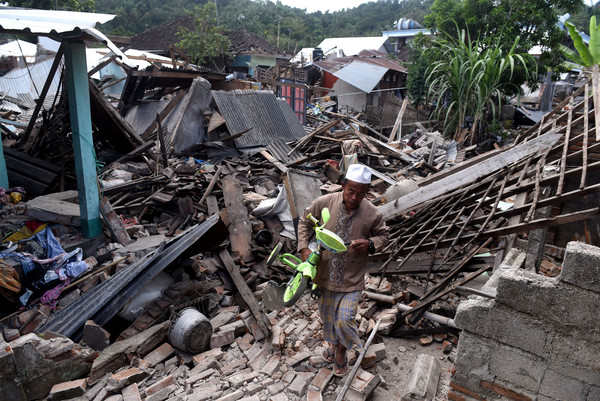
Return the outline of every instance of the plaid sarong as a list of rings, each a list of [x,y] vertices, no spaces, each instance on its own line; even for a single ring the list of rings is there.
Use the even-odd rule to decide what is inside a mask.
[[[362,291],[344,292],[334,292],[323,288],[323,292],[318,302],[320,314],[323,320],[323,334],[324,340],[334,345],[340,343],[350,350],[354,344],[361,348],[361,344],[358,333],[358,326],[355,318],[357,313],[359,299]]]

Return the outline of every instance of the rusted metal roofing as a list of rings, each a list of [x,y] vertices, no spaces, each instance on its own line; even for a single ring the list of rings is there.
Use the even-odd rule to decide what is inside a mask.
[[[357,56],[347,57],[342,57],[329,60],[325,60],[313,62],[314,65],[333,74],[337,71],[345,67],[354,61],[359,60],[364,63],[375,65],[391,70],[407,73],[407,69],[394,60],[388,59],[386,54],[381,52],[370,50],[363,50]]]
[[[275,152],[278,159],[284,161],[288,160],[287,154],[292,150],[286,143],[298,140],[304,136],[304,132],[299,130],[296,125],[300,122],[288,121],[282,109],[287,106],[277,102],[275,95],[270,91],[237,90],[233,91],[211,91],[221,114],[225,119],[229,134],[234,135],[246,131],[246,133],[234,140],[236,145],[240,150],[252,148],[266,148]]]

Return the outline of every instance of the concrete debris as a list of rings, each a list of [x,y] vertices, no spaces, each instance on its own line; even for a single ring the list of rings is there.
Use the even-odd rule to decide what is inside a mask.
[[[96,160],[82,160],[75,151],[66,93],[37,119],[48,92],[42,92],[34,113],[18,116],[8,109],[0,122],[8,168],[5,188],[0,188],[0,343],[0,397],[4,400],[70,399],[94,401],[315,400],[330,400],[343,391],[346,399],[434,399],[439,386],[452,400],[509,398],[514,399],[599,399],[597,319],[587,311],[600,308],[597,249],[571,240],[600,241],[596,146],[588,116],[594,116],[591,82],[585,81],[572,93],[562,92],[558,105],[528,128],[468,134],[472,143],[449,141],[432,124],[419,122],[406,97],[376,95],[380,106],[368,105],[359,113],[323,89],[325,73],[312,67],[256,67],[255,82],[176,60],[175,49],[165,64],[142,55],[149,68],[132,68],[115,57],[107,57],[89,77],[106,67],[121,72],[122,89],[116,98],[107,81],[87,77],[94,141],[86,144]],[[306,294],[292,307],[268,313],[266,289],[289,281],[289,267],[280,261],[266,262],[277,243],[284,252],[296,253],[296,222],[310,202],[322,194],[342,191],[344,173],[353,162],[370,167],[374,178],[365,199],[379,207],[392,234],[390,244],[370,256],[366,284],[356,317],[360,338],[376,339],[370,346],[347,353],[352,372],[345,386],[321,356],[326,347],[316,303]],[[408,347],[422,352],[405,383],[389,387],[385,379],[391,360],[397,368]],[[456,364],[450,390],[439,384],[440,367],[434,353]],[[90,228],[89,215],[97,215],[99,236],[84,238]],[[385,343],[394,337],[412,338],[401,351]],[[81,166],[90,167],[92,188],[79,182]],[[200,318],[184,328],[177,324],[186,311]],[[398,64],[373,53],[371,62]],[[92,199],[103,199],[97,210],[89,210]],[[59,51],[53,69],[63,68]],[[518,249],[530,248],[530,258]],[[395,79],[407,74],[396,69]]]

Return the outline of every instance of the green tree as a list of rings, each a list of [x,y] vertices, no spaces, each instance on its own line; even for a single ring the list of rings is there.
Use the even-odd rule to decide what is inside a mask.
[[[201,63],[207,58],[220,56],[229,57],[231,52],[229,51],[230,43],[229,38],[223,35],[221,27],[217,25],[216,13],[216,8],[215,4],[211,2],[207,2],[203,7],[196,6],[195,10],[189,13],[194,19],[195,30],[190,30],[184,27],[180,29],[177,35],[180,40],[177,44],[180,47],[197,63]]]
[[[95,5],[94,0],[22,0],[12,0],[8,2],[10,6],[39,9],[56,10],[63,10],[85,12],[95,12]]]
[[[428,89],[426,82],[428,67],[434,63],[441,56],[441,52],[440,48],[433,48],[433,38],[419,33],[408,45],[408,71],[406,84],[409,97],[413,106],[418,109],[426,100]],[[423,50],[430,49],[427,51]]]
[[[558,13],[562,10],[573,12],[582,8],[582,0],[529,0],[525,1],[507,0],[435,0],[430,14],[425,17],[425,25],[433,30],[450,33],[457,37],[460,30],[469,27],[472,37],[479,38],[492,34],[500,34],[509,43],[513,43],[515,38],[519,37],[516,52],[525,53],[535,46],[542,46],[542,53],[538,63],[543,67],[556,71],[562,63],[560,56],[559,45],[565,36],[558,24]]]
[[[444,133],[447,137],[452,137],[459,142],[464,141],[462,125],[468,115],[474,118],[471,134],[471,143],[475,141],[475,136],[483,119],[485,111],[490,111],[495,115],[496,108],[501,106],[504,92],[516,85],[510,81],[518,63],[530,75],[534,75],[536,71],[529,71],[526,60],[530,55],[515,52],[519,42],[519,36],[514,39],[511,47],[505,50],[502,45],[504,38],[500,35],[489,35],[482,39],[472,40],[466,30],[459,30],[458,38],[446,33],[436,37],[431,51],[441,51],[441,55],[431,65],[427,71],[427,82],[430,101],[436,105],[431,117],[443,121]]]

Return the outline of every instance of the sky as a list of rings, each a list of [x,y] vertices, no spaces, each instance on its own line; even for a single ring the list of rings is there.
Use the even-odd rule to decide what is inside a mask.
[[[366,0],[280,0],[282,4],[301,9],[305,9],[309,12],[314,12],[319,11],[323,12],[328,11],[332,12],[341,10],[342,9],[354,8],[361,4],[369,2]]]

